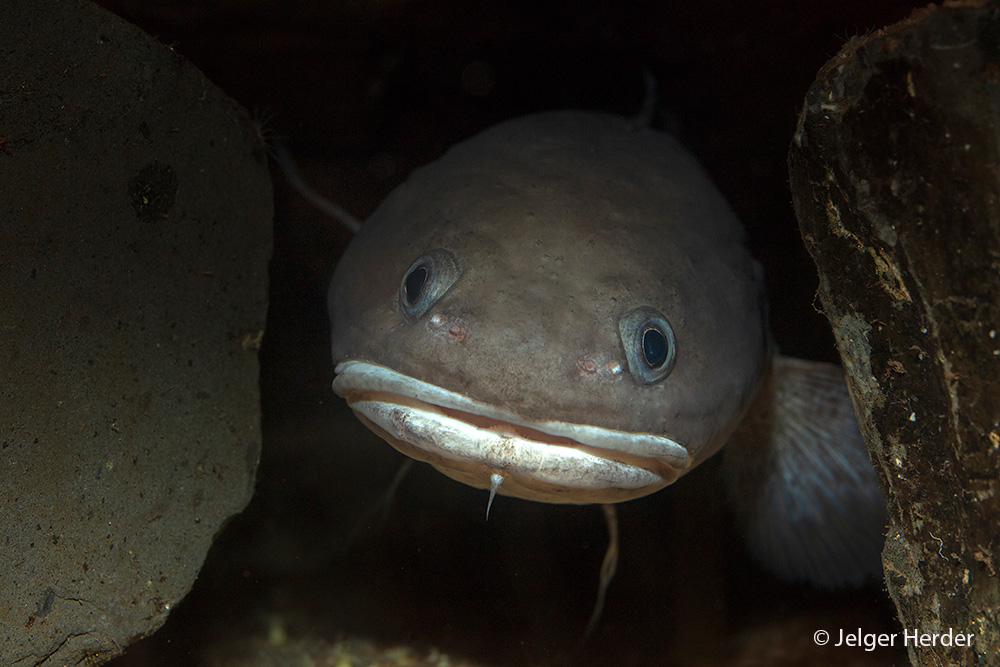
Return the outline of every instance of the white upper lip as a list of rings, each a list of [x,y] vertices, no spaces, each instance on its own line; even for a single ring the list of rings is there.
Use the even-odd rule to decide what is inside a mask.
[[[524,419],[508,409],[483,403],[462,395],[416,379],[380,365],[354,360],[339,363],[335,370],[337,375],[333,383],[334,392],[346,398],[354,392],[374,392],[400,395],[426,403],[533,429],[552,436],[567,438],[586,446],[617,452],[632,457],[652,459],[669,466],[679,472],[686,470],[690,463],[688,452],[682,445],[666,437],[645,433],[636,433],[559,421],[535,421]]]

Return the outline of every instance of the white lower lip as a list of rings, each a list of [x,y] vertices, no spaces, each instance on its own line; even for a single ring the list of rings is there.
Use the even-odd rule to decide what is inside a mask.
[[[492,407],[378,365],[355,361],[339,363],[333,390],[346,399],[353,410],[405,454],[432,464],[446,474],[474,486],[488,489],[493,473],[505,477],[499,492],[540,501],[571,503],[614,502],[645,495],[673,482],[688,466],[687,451],[673,440],[650,434],[638,434],[564,422],[530,422],[505,409]]]

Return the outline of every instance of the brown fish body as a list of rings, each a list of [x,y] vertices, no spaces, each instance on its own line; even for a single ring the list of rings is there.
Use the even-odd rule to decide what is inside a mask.
[[[726,476],[752,550],[784,576],[829,585],[856,583],[877,570],[884,508],[838,369],[829,365],[774,357],[767,325],[762,271],[745,246],[742,226],[695,160],[671,137],[611,115],[556,111],[507,121],[455,146],[435,162],[414,172],[366,221],[338,264],[329,293],[336,390],[368,426],[399,450],[467,484],[533,500],[563,503],[617,502],[651,493],[673,482],[721,448],[743,422]]]
[[[717,450],[736,426],[758,385],[770,356],[761,271],[744,246],[741,225],[695,161],[670,136],[634,127],[624,118],[581,112],[558,112],[508,121],[454,147],[443,158],[415,172],[366,222],[337,267],[330,293],[334,359],[376,364],[514,413],[526,421],[556,421],[666,437],[683,447],[690,457],[674,475],[683,473]],[[643,306],[662,314],[673,330],[677,355],[668,377],[650,384],[631,375],[619,322],[624,314]],[[437,248],[450,252],[458,263],[461,276],[421,318],[411,319],[400,312],[400,281],[413,262]],[[482,474],[478,486],[489,486],[489,474]],[[581,501],[615,500],[588,495]]]

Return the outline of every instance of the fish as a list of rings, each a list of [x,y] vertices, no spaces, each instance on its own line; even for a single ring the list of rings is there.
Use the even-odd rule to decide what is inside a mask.
[[[673,137],[623,117],[588,111],[553,111],[507,120],[455,145],[437,160],[416,170],[382,202],[360,228],[335,267],[328,294],[335,390],[365,425],[400,452],[460,482],[500,495],[558,504],[616,504],[660,491],[721,451],[723,478],[740,528],[754,557],[780,577],[824,587],[858,586],[880,573],[886,506],[856,422],[840,366],[781,356],[770,333],[763,270],[747,248],[745,229],[695,158]]]

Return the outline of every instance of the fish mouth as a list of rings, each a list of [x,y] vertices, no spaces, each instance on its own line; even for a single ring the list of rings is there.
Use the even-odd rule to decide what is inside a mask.
[[[352,360],[338,363],[333,388],[365,424],[402,453],[428,463],[454,479],[478,488],[489,488],[499,474],[502,478],[498,493],[530,500],[557,503],[601,503],[618,502],[646,495],[672,483],[691,466],[686,448],[669,438],[647,433],[636,433],[561,421],[537,421],[524,419],[512,411],[475,400],[377,364]]]

